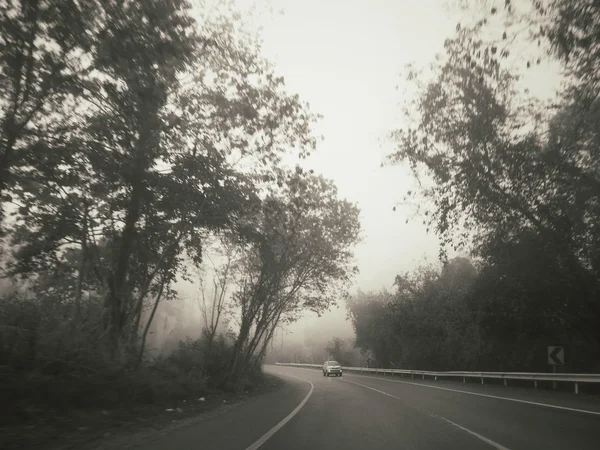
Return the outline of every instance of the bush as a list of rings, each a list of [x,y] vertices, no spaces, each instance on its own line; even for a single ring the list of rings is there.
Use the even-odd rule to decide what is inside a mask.
[[[83,304],[80,311],[76,314],[74,305],[55,302],[48,299],[38,300],[19,293],[0,299],[0,358],[16,371],[38,371],[44,374],[57,375],[61,373],[93,373],[124,362],[133,355],[133,348],[123,345],[117,357],[109,357],[101,321],[102,313],[102,305],[100,299],[91,299]]]
[[[206,338],[193,341],[180,342],[178,348],[166,357],[159,358],[141,365],[137,365],[138,347],[131,343],[123,343],[115,356],[108,352],[101,320],[102,306],[100,299],[87,301],[77,313],[73,305],[36,299],[16,294],[0,299],[0,360],[5,364],[0,371],[3,409],[7,414],[1,421],[19,422],[28,419],[32,409],[52,410],[125,408],[142,405],[157,404],[204,396],[215,389],[246,390],[259,379],[257,373],[250,373],[247,378],[234,386],[226,384],[227,368],[232,356],[232,341],[221,334],[210,344]]]

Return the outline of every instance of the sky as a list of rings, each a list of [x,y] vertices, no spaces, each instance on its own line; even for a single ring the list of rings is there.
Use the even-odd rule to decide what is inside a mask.
[[[439,242],[435,236],[427,233],[421,219],[413,220],[414,212],[404,208],[393,209],[408,190],[416,188],[412,173],[405,167],[380,167],[386,156],[394,150],[393,144],[387,137],[392,130],[402,126],[401,106],[405,98],[404,90],[408,87],[401,73],[408,63],[424,68],[434,61],[436,53],[442,52],[444,41],[456,34],[456,24],[471,19],[470,15],[451,6],[461,2],[442,0],[270,0],[274,13],[261,19],[264,56],[275,64],[277,72],[285,77],[286,85],[308,103],[313,111],[324,116],[318,125],[317,132],[324,137],[317,150],[304,164],[336,182],[341,195],[360,206],[364,240],[355,250],[360,273],[354,286],[366,291],[390,288],[396,275],[411,269],[425,261],[437,262]],[[550,75],[548,67],[537,67],[528,72],[523,82],[535,96],[544,97],[556,87],[557,78]],[[236,0],[242,8],[251,0]],[[512,49],[517,55],[513,62],[521,64],[518,51]]]
[[[438,240],[418,221],[405,222],[410,212],[400,209],[394,212],[393,208],[415,184],[408,169],[397,167],[381,168],[381,164],[394,147],[387,137],[391,131],[399,126],[402,97],[402,70],[407,63],[425,65],[433,61],[435,53],[442,50],[444,40],[454,33],[457,17],[444,11],[441,0],[271,0],[275,15],[263,18],[263,55],[274,63],[278,73],[284,76],[287,87],[310,104],[311,110],[323,116],[315,131],[324,137],[317,150],[304,164],[336,182],[340,195],[359,204],[364,240],[355,248],[360,273],[354,286],[365,290],[390,288],[396,275],[412,268],[424,259],[436,260],[438,253]]]
[[[356,248],[356,259],[360,272],[355,281],[353,291],[359,288],[364,291],[390,289],[396,275],[409,270],[426,260],[435,262],[438,255],[438,241],[419,220],[406,221],[411,212],[400,208],[392,210],[407,191],[416,187],[409,169],[398,167],[380,167],[386,156],[395,149],[388,138],[390,132],[401,125],[402,71],[407,63],[426,66],[433,61],[436,53],[442,51],[444,40],[454,33],[458,17],[447,13],[442,6],[442,0],[271,0],[272,14],[259,1],[259,14],[254,15],[253,26],[260,27],[263,41],[262,55],[274,64],[277,74],[283,76],[288,89],[308,102],[312,111],[323,116],[314,131],[323,138],[315,153],[306,160],[297,162],[335,181],[341,196],[359,205],[361,212],[362,241]],[[305,332],[316,324],[331,327],[341,337],[348,338],[353,335],[351,324],[345,320],[346,314],[344,304],[339,304],[320,318],[312,312],[287,329],[291,339],[303,340]],[[186,321],[199,317],[199,309],[194,305],[196,294],[189,285],[182,294],[188,299]],[[253,4],[253,0],[235,0],[241,10]]]
[[[413,211],[400,207],[392,211],[408,190],[416,187],[412,174],[407,168],[395,166],[382,168],[381,164],[394,147],[388,136],[391,131],[402,126],[401,105],[406,99],[404,91],[407,86],[401,73],[409,62],[417,67],[426,67],[434,61],[436,53],[442,52],[445,39],[455,35],[456,23],[465,21],[465,13],[445,7],[446,0],[234,0],[242,11],[255,4],[259,12],[253,16],[252,26],[261,28],[263,56],[274,64],[277,74],[283,76],[288,89],[310,104],[311,111],[322,115],[315,132],[324,137],[315,154],[299,163],[335,181],[341,196],[358,204],[361,210],[362,241],[356,248],[356,260],[360,271],[352,290],[370,291],[391,288],[396,275],[411,270],[422,262],[437,262],[439,242],[433,234],[428,234],[420,219],[413,220]],[[317,322],[334,324],[351,332],[350,323],[344,325],[345,309],[343,304],[320,318],[310,313],[290,329],[299,337]],[[529,88],[548,93],[554,82],[539,69],[530,72]],[[194,287],[189,285],[180,291],[188,300],[186,320],[191,321],[199,318]],[[271,13],[264,5],[271,3]]]

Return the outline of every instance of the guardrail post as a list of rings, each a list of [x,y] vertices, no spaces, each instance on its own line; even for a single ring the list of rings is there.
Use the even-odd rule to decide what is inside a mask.
[[[434,379],[436,382],[437,380],[437,374]]]
[[[424,380],[425,379],[425,375],[423,373],[422,375],[422,379]]]
[[[578,384],[576,381],[574,387],[575,394],[579,394],[579,391]]]
[[[507,379],[502,380],[504,381],[504,385],[506,388],[507,384]]]
[[[463,383],[466,383],[466,377],[463,377]]]
[[[484,379],[485,378],[481,377],[481,384],[484,384]]]
[[[537,381],[538,380],[534,380],[534,388],[538,389],[537,388],[538,386]]]

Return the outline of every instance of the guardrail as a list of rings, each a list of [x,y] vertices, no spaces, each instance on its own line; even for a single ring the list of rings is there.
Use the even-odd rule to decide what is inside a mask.
[[[534,382],[534,388],[538,388],[538,381],[569,382],[574,383],[574,390],[575,394],[579,394],[579,383],[600,383],[600,374],[582,374],[560,373],[534,373],[512,372],[478,372],[456,371],[431,371],[369,368],[359,367],[349,367],[341,366],[344,371],[387,375],[388,374],[410,375],[413,379],[417,375],[424,379],[429,376],[435,380],[439,378],[462,378],[464,383],[468,379],[479,378],[484,385],[484,379],[502,379],[507,387],[507,380],[529,380]],[[274,363],[277,365],[316,368],[321,369],[323,365],[313,364],[289,363]]]

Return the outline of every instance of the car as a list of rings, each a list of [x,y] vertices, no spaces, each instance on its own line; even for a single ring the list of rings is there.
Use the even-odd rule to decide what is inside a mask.
[[[333,375],[337,376],[342,377],[343,373],[341,365],[336,361],[326,361],[323,366],[323,376],[328,376]]]

